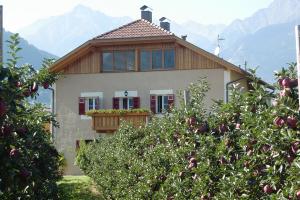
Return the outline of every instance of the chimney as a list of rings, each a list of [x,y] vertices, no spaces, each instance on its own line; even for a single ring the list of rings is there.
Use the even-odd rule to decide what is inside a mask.
[[[185,42],[187,38],[187,35],[182,35],[181,37]]]
[[[152,14],[151,10],[152,10],[151,8],[145,5],[140,8],[141,12],[141,19],[147,20],[148,21],[152,23]]]
[[[168,19],[164,17],[163,17],[159,19],[160,23],[160,27],[168,31],[170,31],[170,23]]]

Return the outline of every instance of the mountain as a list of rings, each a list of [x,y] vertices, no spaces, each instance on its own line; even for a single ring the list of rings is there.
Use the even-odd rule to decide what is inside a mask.
[[[300,13],[298,12],[300,8],[300,0],[274,0],[268,8],[262,9],[253,14],[252,16],[243,20],[236,20],[227,27],[221,35],[226,38],[225,42],[223,44],[223,50],[222,57],[237,65],[243,65],[246,61],[249,66],[254,67],[259,66],[258,70],[258,74],[266,80],[272,82],[273,72],[274,71],[286,66],[286,63],[295,62],[295,37],[294,28],[296,24],[300,24]]]
[[[72,10],[72,11],[60,16],[56,16],[46,19],[42,19],[36,22],[29,26],[19,30],[20,34],[29,41],[35,46],[41,49],[46,50],[51,53],[60,56],[62,56],[69,52],[84,42],[104,32],[109,31],[132,20],[128,17],[111,17],[104,14],[98,11],[95,11],[87,7],[79,5]]]
[[[19,44],[22,49],[23,50],[19,51],[19,56],[21,57],[18,63],[20,65],[25,63],[29,63],[33,65],[35,69],[39,69],[41,65],[44,58],[58,58],[58,57],[45,51],[41,50],[30,44],[24,39],[21,36],[20,40],[20,44]],[[6,61],[9,58],[8,51],[9,50],[7,41],[11,38],[9,37],[14,33],[9,32],[4,30],[3,35],[3,57],[4,59],[2,60]]]
[[[57,59],[58,57],[45,51],[43,51],[30,44],[24,39],[20,37],[20,42],[19,47],[23,48],[22,49],[18,54],[21,58],[17,64],[20,65],[27,63],[31,64],[35,69],[39,69],[41,66],[42,62],[44,58],[52,58]],[[8,41],[10,37],[13,33],[4,30],[3,35],[3,39],[4,43],[3,44],[3,61],[5,62],[9,57],[8,50],[9,50],[7,41]],[[39,95],[40,93],[40,95],[37,100],[49,106],[51,101],[51,95],[49,91],[47,90],[40,89]]]

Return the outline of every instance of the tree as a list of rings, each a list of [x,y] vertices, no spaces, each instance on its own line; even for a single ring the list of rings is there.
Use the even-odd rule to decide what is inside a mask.
[[[8,41],[10,50],[9,53],[11,57],[8,59],[7,63],[0,65],[0,164],[0,199],[58,199],[56,182],[61,176],[58,167],[59,155],[50,141],[50,133],[45,128],[45,124],[51,121],[54,125],[58,125],[51,113],[48,113],[43,105],[36,103],[32,103],[32,99],[36,98],[38,94],[39,86],[43,85],[47,89],[57,78],[57,74],[49,74],[48,67],[54,61],[50,60],[45,60],[41,68],[38,72],[30,65],[17,66],[17,62],[19,58],[16,53],[21,50],[18,46],[19,42],[18,34],[10,36],[12,40]]]
[[[89,146],[85,146],[79,150],[77,162],[83,171],[94,180],[105,197],[113,199],[230,199],[300,199],[300,151],[300,133],[295,65],[293,63],[288,70],[283,70],[276,74],[278,81],[275,85],[276,91],[266,88],[253,73],[252,89],[247,92],[241,92],[238,86],[233,87],[229,103],[217,102],[210,112],[205,110],[203,101],[209,86],[204,79],[190,86],[191,96],[189,104],[173,110],[162,118],[154,118],[147,126],[137,129],[124,124],[114,136],[102,138]]]

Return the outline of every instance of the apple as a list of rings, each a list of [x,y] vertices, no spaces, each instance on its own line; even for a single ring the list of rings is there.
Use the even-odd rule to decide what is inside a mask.
[[[284,97],[292,96],[291,95],[291,90],[289,88],[285,88],[279,92],[281,93],[279,94],[281,98]]]
[[[283,78],[279,78],[278,81],[279,86],[282,87],[282,84]]]
[[[225,157],[222,156],[219,160],[220,164],[222,165],[227,164],[227,159],[226,161]]]
[[[263,187],[263,192],[267,194],[269,194],[273,193],[273,188],[268,184]]]
[[[291,86],[291,79],[287,77],[283,79],[282,82],[282,86],[285,88],[290,88]]]
[[[191,157],[189,161],[189,163],[197,163],[197,162],[196,158],[192,157]]]
[[[292,143],[291,147],[291,151],[295,154],[296,154],[298,150],[300,145],[300,141],[298,141],[293,143]]]
[[[222,133],[224,133],[228,131],[228,127],[224,124],[221,124],[219,127],[219,131]]]
[[[297,200],[300,200],[300,190],[299,190],[296,192],[296,196]]]
[[[48,82],[44,82],[43,84],[43,88],[46,89],[48,89],[50,85]]]
[[[10,153],[9,154],[11,158],[15,158],[19,156],[20,153],[18,149],[11,149]]]
[[[159,176],[159,180],[162,181],[164,181],[168,178],[164,175],[160,175],[162,176]]]
[[[284,119],[280,117],[276,117],[273,122],[275,126],[279,127],[280,128],[285,124],[285,120]]]
[[[264,144],[261,148],[262,151],[266,153],[267,152],[271,149],[271,146],[267,144]]]
[[[5,113],[6,115],[7,110],[7,106],[5,102],[1,99],[0,100],[0,117],[4,115]]]
[[[38,86],[36,82],[34,82],[31,86],[30,90],[32,91],[30,92],[34,92],[33,93],[38,91]]]
[[[15,86],[18,88],[22,87],[22,82],[21,81],[17,81],[16,83],[15,81]]]
[[[286,158],[288,163],[291,164],[292,164],[295,158],[295,156],[293,155],[288,155]]]
[[[197,121],[195,117],[191,117],[186,119],[186,123],[187,123],[189,127],[192,127],[196,125],[196,121]]]
[[[185,174],[185,172],[181,172],[183,171],[179,172],[179,177],[181,177],[182,178]]]
[[[286,118],[288,119],[286,120],[288,127],[293,129],[297,128],[297,121],[298,121],[294,116],[290,116]]]
[[[240,123],[236,123],[235,129],[239,130],[241,126],[241,124]]]
[[[30,172],[26,169],[22,169],[19,174],[21,177],[21,178],[26,179],[30,176]]]
[[[195,168],[197,167],[197,163],[189,163],[188,169],[192,170],[190,169]]]
[[[200,133],[201,134],[206,132],[210,129],[209,128],[207,123],[203,123],[196,129],[196,133]]]
[[[29,130],[25,127],[19,127],[21,128],[17,128],[16,132],[19,134],[17,135],[24,136],[28,131]]]
[[[2,131],[3,135],[7,137],[8,136],[13,132],[13,129],[11,125],[7,124],[2,127]]]

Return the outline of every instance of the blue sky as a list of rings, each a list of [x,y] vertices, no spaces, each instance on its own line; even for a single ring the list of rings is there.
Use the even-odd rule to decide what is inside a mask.
[[[184,1],[174,0],[97,0],[0,0],[0,4],[4,6],[4,27],[8,30],[16,32],[17,30],[34,22],[39,19],[62,14],[68,12],[74,7],[79,4],[85,5],[97,10],[101,11],[110,16],[128,16],[134,19],[139,18],[139,7],[145,4],[153,8],[153,14],[155,18],[158,18],[164,16],[179,23],[191,20],[204,24],[228,24],[235,19],[243,19],[250,16],[259,9],[267,7],[273,0],[186,0]]]

